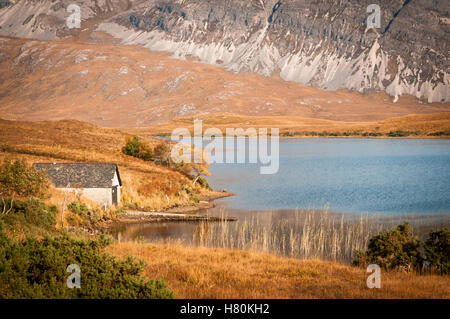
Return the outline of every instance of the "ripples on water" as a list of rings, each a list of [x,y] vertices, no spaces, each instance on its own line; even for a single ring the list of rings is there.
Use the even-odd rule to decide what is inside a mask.
[[[280,145],[280,169],[277,175],[260,175],[258,164],[213,164],[211,168],[212,176],[207,178],[214,189],[226,189],[238,195],[218,201],[218,207],[203,214],[230,215],[240,218],[238,222],[218,223],[167,223],[140,225],[130,225],[115,231],[114,235],[122,240],[165,241],[176,241],[184,244],[257,250],[299,258],[318,258],[350,262],[355,250],[365,248],[370,238],[382,230],[392,228],[406,220],[412,224],[415,234],[423,238],[430,229],[435,229],[450,225],[450,140],[374,139],[283,139]]]
[[[128,225],[114,231],[115,238],[121,241],[132,241],[174,243],[197,246],[230,248],[260,251],[297,258],[307,259],[316,258],[351,263],[355,250],[365,249],[370,238],[383,230],[394,228],[406,220],[413,226],[414,234],[424,240],[430,229],[439,229],[450,225],[449,214],[411,216],[390,216],[362,214],[358,215],[348,215],[340,213],[331,213],[325,210],[269,211],[239,211],[220,208],[207,214],[240,216],[238,221],[234,222],[188,223],[184,222],[176,223],[159,223]]]
[[[277,175],[259,175],[259,164],[213,164],[210,170],[212,175],[207,179],[215,189],[226,189],[238,195],[224,200],[230,208],[253,210],[315,208],[327,206],[332,210],[350,213],[370,213],[379,212],[391,214],[411,214],[450,213],[450,140],[382,139],[281,139],[280,148],[280,168]]]

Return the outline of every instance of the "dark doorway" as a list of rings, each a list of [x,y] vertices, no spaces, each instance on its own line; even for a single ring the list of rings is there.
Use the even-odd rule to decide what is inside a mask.
[[[117,205],[118,203],[118,186],[113,186],[112,189],[112,203],[113,205]]]

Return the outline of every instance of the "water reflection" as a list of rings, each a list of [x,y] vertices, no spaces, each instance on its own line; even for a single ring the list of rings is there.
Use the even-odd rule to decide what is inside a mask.
[[[437,229],[450,226],[450,218],[448,214],[408,216],[393,216],[378,214],[346,214],[324,210],[289,210],[267,211],[243,211],[226,209],[222,204],[216,208],[201,213],[222,216],[237,216],[240,220],[233,222],[209,222],[195,223],[191,222],[171,223],[157,223],[128,225],[113,231],[113,235],[120,241],[158,242],[210,247],[220,247],[261,251],[297,258],[316,258],[347,262],[351,262],[355,250],[364,249],[372,236],[386,229],[391,229],[407,220],[413,227],[415,235],[424,239],[430,229]]]
[[[215,223],[159,223],[139,225],[128,225],[112,232],[115,237],[123,241],[143,240],[148,242],[163,241],[176,241],[184,244],[245,249],[253,249],[300,258],[321,258],[349,262],[355,249],[365,248],[370,237],[384,229],[392,228],[406,220],[412,224],[415,234],[423,238],[430,229],[450,227],[450,140],[432,140],[342,139],[285,139],[280,145],[280,172],[275,175],[259,175],[259,165],[249,164],[215,164],[211,166],[212,175],[207,179],[215,189],[226,189],[238,195],[216,201],[217,207],[199,213],[220,216],[232,216],[240,218],[237,222]]]

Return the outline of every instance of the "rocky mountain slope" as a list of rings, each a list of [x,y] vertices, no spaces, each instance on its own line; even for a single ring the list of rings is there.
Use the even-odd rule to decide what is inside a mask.
[[[224,67],[230,71],[241,73],[256,72],[265,76],[280,75],[282,79],[328,90],[348,89],[366,93],[384,90],[396,100],[403,94],[410,94],[430,102],[450,102],[450,33],[449,2],[445,0],[383,0],[378,2],[381,8],[381,27],[377,29],[367,27],[367,6],[374,1],[288,0],[130,0],[47,1],[41,0],[10,0],[8,5],[0,10],[0,35],[41,39],[59,39],[88,29],[106,32],[120,40],[122,44],[138,44],[150,49],[171,52],[178,59],[197,59],[205,63]],[[69,30],[64,22],[68,14],[65,10],[69,3],[78,3],[81,7],[82,30]]]
[[[69,5],[76,4],[81,8],[80,16],[83,28],[87,24],[98,23],[119,13],[131,8],[133,2],[128,0],[85,0],[81,1],[65,0],[2,0],[0,3],[0,18],[0,35],[23,38],[31,38],[43,40],[53,40],[76,34],[79,30],[73,29],[69,29],[66,22],[72,12],[68,12]]]
[[[181,58],[187,55],[198,56],[201,61],[212,64],[222,64],[232,71],[254,71],[267,76],[279,72],[283,79],[332,90],[345,88],[362,92],[380,88],[395,98],[404,93],[426,98],[430,102],[450,101],[450,80],[448,55],[450,48],[449,2],[445,0],[439,1],[379,0],[381,11],[381,29],[367,28],[367,8],[373,1],[363,1],[255,0],[249,1],[229,0],[225,1],[173,0],[163,0],[151,5],[145,3],[101,25],[100,29],[120,38],[127,44],[140,44],[152,49],[170,51]]]
[[[186,60],[174,59],[163,54],[153,53],[142,47],[98,43],[114,40],[99,32],[93,32],[83,40],[94,44],[74,42],[71,38],[54,41],[46,41],[0,38],[0,118],[15,120],[45,120],[74,119],[91,122],[102,126],[147,126],[166,122],[172,119],[209,113],[213,114],[230,113],[251,116],[293,116],[344,121],[377,121],[396,116],[450,111],[450,103],[424,103],[409,97],[401,97],[397,103],[393,103],[391,98],[382,92],[362,94],[345,90],[325,91],[282,80],[278,77],[266,77],[254,73],[246,74],[234,74],[219,67]]]

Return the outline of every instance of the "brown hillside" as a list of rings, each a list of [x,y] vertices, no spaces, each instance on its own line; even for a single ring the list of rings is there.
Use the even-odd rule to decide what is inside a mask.
[[[143,260],[147,264],[146,273],[149,278],[164,278],[175,294],[177,298],[237,298],[241,299],[264,298],[295,298],[398,298],[450,298],[450,283],[449,276],[416,275],[412,273],[381,272],[381,289],[367,289],[366,280],[369,274],[363,269],[326,261],[290,259],[262,253],[224,249],[194,248],[174,244],[168,245],[154,244],[117,243],[108,248],[110,252],[123,258],[130,255]]]
[[[351,122],[373,122],[410,114],[424,114],[450,111],[450,103],[428,104],[406,96],[396,103],[384,93],[361,94],[344,90],[332,92],[304,86],[275,77],[268,78],[253,74],[233,74],[219,67],[202,64],[194,61],[184,61],[173,59],[162,53],[154,53],[140,47],[115,45],[113,40],[101,33],[95,32],[75,40],[71,38],[57,41],[38,41],[4,38],[0,38],[0,118],[17,120],[53,120],[72,119],[84,121],[107,127],[143,127],[166,122],[173,119],[205,113],[230,113],[245,116],[277,116],[309,118]]]
[[[450,132],[450,112],[443,113],[420,115],[409,115],[400,117],[396,117],[377,122],[353,122],[335,121],[320,119],[285,116],[249,116],[226,113],[216,114],[203,114],[190,117],[175,119],[167,123],[152,126],[144,128],[129,128],[125,131],[146,135],[170,134],[176,128],[184,127],[193,130],[193,123],[194,119],[199,119],[203,121],[203,129],[214,127],[220,128],[224,133],[227,127],[234,128],[279,128],[281,134],[291,132],[353,132],[358,131],[363,132],[388,133],[392,131],[403,131],[414,132],[416,137],[424,137],[437,132],[446,132],[447,138]]]
[[[24,159],[30,163],[39,162],[113,162],[118,163],[124,185],[122,191],[122,202],[126,207],[150,209],[164,209],[179,205],[191,205],[195,203],[194,195],[199,197],[213,194],[197,185],[193,186],[191,180],[184,175],[174,170],[122,154],[121,149],[125,142],[126,134],[114,129],[100,128],[91,124],[75,121],[20,122],[14,121],[0,120],[0,160],[7,158],[19,158]],[[153,146],[161,142],[157,140],[142,137]],[[192,193],[188,193],[185,189],[192,189]]]

